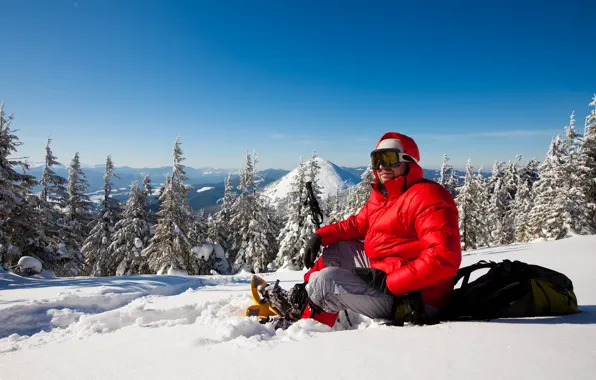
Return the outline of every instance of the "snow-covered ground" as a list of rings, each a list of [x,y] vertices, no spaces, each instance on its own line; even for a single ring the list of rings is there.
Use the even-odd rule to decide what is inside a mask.
[[[482,259],[497,261],[508,257],[549,267],[567,274],[574,282],[582,313],[563,317],[444,323],[433,326],[386,327],[374,321],[352,315],[353,328],[339,324],[332,330],[311,320],[300,321],[285,331],[277,331],[243,315],[245,307],[251,304],[248,288],[249,275],[189,277],[165,276],[146,276],[99,278],[24,278],[0,271],[0,379],[144,379],[305,379],[506,379],[593,379],[596,375],[596,258],[596,235],[552,242],[491,248],[465,253],[464,266]],[[288,287],[301,280],[302,272],[285,271],[264,275],[269,280],[280,279],[283,286]]]

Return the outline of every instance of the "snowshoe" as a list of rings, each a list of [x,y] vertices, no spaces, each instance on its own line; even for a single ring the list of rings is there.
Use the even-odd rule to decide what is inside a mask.
[[[278,315],[270,306],[267,300],[262,299],[259,288],[267,285],[267,282],[259,276],[253,275],[250,283],[251,293],[253,300],[255,304],[248,307],[245,314],[247,316],[255,316],[263,319],[267,318],[271,316]]]
[[[290,295],[287,290],[284,289],[279,286],[279,279],[273,284],[265,284],[260,286],[259,290],[261,297],[261,302],[266,302],[275,313],[291,321],[299,320],[302,314],[302,310],[291,302]]]
[[[255,316],[259,318],[261,323],[267,323],[271,321],[280,328],[287,328],[294,321],[300,319],[305,305],[298,304],[294,302],[296,298],[293,289],[289,292],[279,286],[279,279],[274,284],[270,284],[258,276],[254,275],[251,279],[251,294],[255,305],[249,306],[246,310],[246,316]],[[284,320],[288,323],[281,322],[280,319]]]
[[[287,319],[280,316],[275,315],[266,318],[262,318],[258,321],[262,324],[271,324],[274,330],[280,329],[285,330],[289,328],[292,324],[294,322],[287,320]]]

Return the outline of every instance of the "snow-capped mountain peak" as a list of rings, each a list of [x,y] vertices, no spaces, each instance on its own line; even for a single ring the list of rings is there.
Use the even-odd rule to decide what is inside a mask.
[[[322,192],[321,197],[324,200],[330,196],[336,194],[337,188],[344,190],[351,186],[355,185],[360,182],[360,179],[344,170],[330,161],[320,157],[315,158],[320,168],[316,180]],[[298,167],[283,177],[266,187],[263,194],[268,197],[275,203],[286,197],[291,190],[292,183],[294,182],[298,173]],[[312,159],[305,162],[305,165],[309,165]]]

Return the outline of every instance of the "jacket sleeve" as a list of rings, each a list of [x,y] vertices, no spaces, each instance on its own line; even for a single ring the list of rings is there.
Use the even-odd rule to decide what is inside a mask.
[[[322,244],[324,247],[339,241],[357,239],[364,239],[365,236],[368,229],[368,214],[370,199],[357,214],[351,216],[345,220],[322,227],[314,232],[322,237]]]
[[[425,189],[415,194],[408,210],[408,214],[414,216],[413,223],[421,245],[421,251],[419,257],[406,265],[395,270],[387,275],[387,287],[393,294],[398,295],[421,289],[438,282],[452,278],[459,268],[462,259],[457,208],[450,194],[437,186]]]

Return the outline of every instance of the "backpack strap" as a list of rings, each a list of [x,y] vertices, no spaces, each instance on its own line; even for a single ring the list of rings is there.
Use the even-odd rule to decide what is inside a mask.
[[[460,269],[459,269],[456,275],[453,279],[454,285],[458,283],[460,279],[464,278],[462,285],[463,288],[468,284],[470,276],[474,271],[485,268],[492,268],[497,266],[498,264],[491,261],[489,262],[482,260],[477,263]]]

